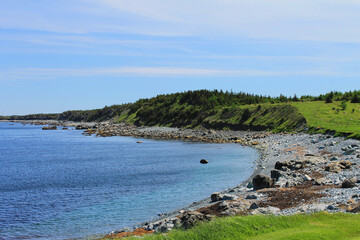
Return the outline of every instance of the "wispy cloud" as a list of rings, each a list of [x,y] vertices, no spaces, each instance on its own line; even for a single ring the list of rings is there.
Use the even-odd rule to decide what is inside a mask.
[[[201,76],[212,77],[210,76],[223,77],[248,77],[259,76],[263,77],[270,76],[344,76],[344,73],[322,70],[283,71],[275,71],[251,69],[233,70],[217,69],[195,68],[156,67],[117,67],[113,68],[83,68],[73,69],[37,68],[32,68],[18,69],[11,71],[5,71],[0,75],[0,79],[54,79],[70,77],[89,77],[93,76],[110,77],[138,76],[147,77],[175,77],[190,76],[192,77]]]
[[[190,36],[215,37],[222,36],[252,39],[278,39],[335,42],[360,42],[360,29],[357,25],[360,21],[360,5],[358,1],[352,0],[274,0],[270,1],[266,0],[241,1],[237,0],[208,0],[204,1],[178,0],[75,0],[49,1],[45,3],[33,1],[30,6],[28,1],[22,0],[3,0],[0,12],[0,28],[41,30],[52,32],[65,32],[85,34],[95,32],[154,35],[177,36]],[[20,10],[18,6],[26,6]]]

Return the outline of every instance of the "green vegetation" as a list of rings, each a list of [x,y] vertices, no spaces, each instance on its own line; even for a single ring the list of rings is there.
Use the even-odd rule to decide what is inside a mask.
[[[360,103],[355,103],[347,102],[344,110],[344,104],[341,102],[326,103],[318,101],[314,102],[292,103],[292,105],[296,107],[305,118],[307,122],[307,125],[313,129],[317,129],[324,132],[327,131],[332,131],[338,134],[353,135],[350,137],[355,137],[360,134]]]
[[[148,240],[181,240],[214,239],[218,240],[227,239],[265,239],[269,240],[280,239],[299,239],[303,240],[310,239],[360,239],[360,215],[339,213],[335,214],[330,214],[326,212],[309,215],[277,216],[239,216],[222,218],[218,218],[213,221],[202,223],[192,229],[186,230],[175,230],[165,234],[158,234],[141,237],[141,239]],[[138,238],[129,238],[132,239],[140,239]]]
[[[0,119],[11,120],[46,120],[51,119],[90,122],[111,120],[118,123],[123,122],[143,126],[163,126],[189,128],[206,128],[240,130],[270,130],[274,132],[302,130],[307,124],[311,131],[323,132],[330,131],[337,134],[360,138],[359,120],[360,114],[360,91],[352,91],[343,93],[334,91],[323,95],[315,96],[287,97],[282,95],[274,97],[249,94],[218,91],[198,90],[157,96],[149,99],[141,99],[133,103],[109,106],[99,109],[80,111],[69,111],[59,114],[37,114],[21,116],[0,117]]]
[[[201,125],[208,128],[221,129],[233,129],[238,130],[242,129],[263,130],[271,130],[275,132],[289,131],[293,131],[305,124],[305,119],[294,106],[287,104],[262,104],[260,105],[250,105],[235,107],[230,107],[222,108],[212,112],[209,116],[202,121]]]

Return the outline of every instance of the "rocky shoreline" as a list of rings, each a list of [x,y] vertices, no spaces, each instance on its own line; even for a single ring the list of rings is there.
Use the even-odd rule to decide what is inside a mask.
[[[135,228],[126,228],[112,231],[107,237],[119,237],[133,235],[141,235],[156,232],[166,232],[178,227],[189,228],[200,221],[207,221],[217,217],[236,215],[261,214],[268,214],[285,215],[301,213],[310,213],[319,211],[356,213],[360,211],[360,174],[359,170],[360,162],[360,141],[317,134],[309,135],[304,133],[290,134],[271,134],[267,132],[232,131],[198,130],[157,127],[139,127],[123,124],[115,124],[110,122],[96,123],[81,123],[50,121],[19,121],[26,124],[37,124],[55,126],[59,129],[70,127],[83,130],[85,135],[110,136],[129,136],[146,138],[175,139],[186,141],[197,141],[223,143],[236,143],[258,149],[261,157],[255,162],[255,169],[253,174],[248,180],[237,186],[219,193],[214,193],[206,199],[192,204],[187,207],[162,215],[158,219],[141,224]],[[54,130],[54,126],[48,130]]]

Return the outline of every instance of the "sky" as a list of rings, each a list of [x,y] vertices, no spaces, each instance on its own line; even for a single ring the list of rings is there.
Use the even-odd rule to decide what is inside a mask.
[[[246,92],[274,96],[281,94],[288,96],[298,95],[316,95],[334,90],[343,91],[360,89],[360,1],[354,0],[146,0],[0,0],[0,115],[39,113],[54,113],[69,110],[93,109],[118,104],[133,102],[140,98],[148,98],[161,94],[200,89],[219,89],[237,92]]]

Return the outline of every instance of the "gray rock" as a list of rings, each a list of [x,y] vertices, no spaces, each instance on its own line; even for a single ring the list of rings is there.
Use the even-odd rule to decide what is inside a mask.
[[[314,212],[325,211],[327,209],[328,205],[327,204],[319,203],[315,203],[317,204],[313,204],[308,207],[308,211],[310,212]]]
[[[329,210],[337,210],[338,208],[332,205],[330,205],[326,208]]]
[[[222,195],[218,192],[214,192],[216,193],[211,194],[211,201],[213,202],[220,201],[221,200],[221,196],[219,195]]]
[[[331,158],[330,157],[330,161],[338,161],[339,159],[339,158],[335,156]]]
[[[259,208],[259,207],[255,202],[253,203],[252,203],[249,209],[251,210]]]
[[[355,149],[347,149],[346,151],[345,149],[344,155],[352,155],[356,153],[358,151]]]
[[[271,170],[271,177],[273,180],[274,178],[276,182],[281,176],[281,172],[278,170]]]
[[[256,199],[259,197],[257,195],[253,194],[249,195],[248,196],[247,194],[246,199]]]
[[[267,214],[275,214],[280,212],[280,209],[276,207],[269,206],[267,207],[258,208],[251,212],[252,215],[262,214],[266,215]]]
[[[356,187],[356,184],[357,180],[354,176],[353,178],[344,180],[342,183],[342,188],[351,188]]]
[[[162,224],[158,227],[156,228],[155,232],[158,233],[163,233],[167,232],[173,228],[175,226],[172,224],[168,223],[164,223]]]
[[[310,176],[305,174],[303,177],[304,180],[307,181],[311,181],[312,179]]]
[[[273,181],[270,177],[263,175],[256,175],[253,179],[252,181],[254,190],[256,190],[266,188],[271,188],[273,185]]]
[[[238,199],[238,196],[229,194],[226,194],[218,196],[222,199],[220,200],[234,200]]]
[[[110,235],[115,234],[127,232],[133,232],[134,230],[134,229],[127,227],[124,228],[116,230],[114,230],[109,233]]]
[[[247,184],[247,188],[253,188],[253,186],[252,182],[250,182]]]
[[[213,216],[209,215],[205,215],[201,213],[194,211],[190,211],[192,212],[187,212],[180,216],[181,226],[185,228],[185,229],[193,227],[196,223],[201,222],[199,221],[211,220]]]

